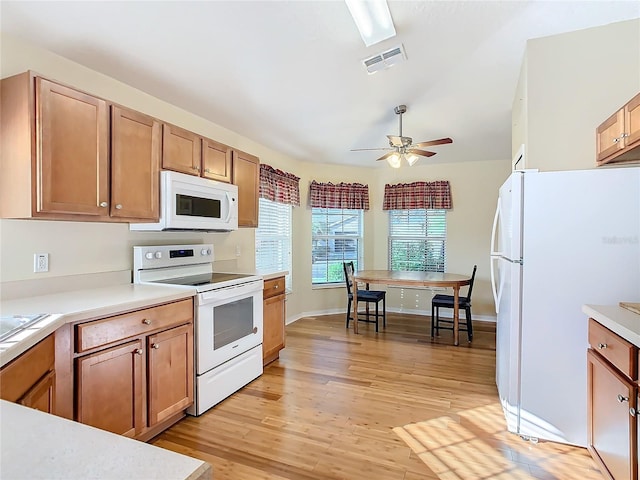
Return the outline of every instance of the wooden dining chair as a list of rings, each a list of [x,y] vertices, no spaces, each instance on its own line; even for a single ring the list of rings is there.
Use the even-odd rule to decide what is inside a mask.
[[[439,318],[439,308],[454,308],[454,295],[448,295],[438,294],[433,297],[432,302],[431,331],[431,337],[434,338],[434,329],[437,336],[440,329],[447,330],[453,330],[453,320]],[[473,338],[473,333],[471,311],[471,298],[477,267],[477,265],[474,265],[467,295],[463,297],[459,295],[458,300],[459,309],[464,309],[465,315],[466,325],[459,325],[460,331],[467,331],[468,341],[471,342]],[[445,323],[445,327],[440,325]]]
[[[386,291],[370,290],[363,290],[357,289],[357,297],[358,303],[363,302],[367,304],[366,312],[362,313],[358,312],[358,321],[370,323],[375,323],[376,332],[380,331],[378,321],[381,316],[383,323],[383,327],[386,327]],[[345,276],[345,280],[348,297],[348,302],[346,314],[346,328],[349,329],[349,322],[351,319],[353,296],[352,290],[354,283],[354,264],[352,260],[351,262],[344,262],[343,265]],[[368,307],[370,303],[375,303],[375,314],[370,314]],[[382,301],[382,313],[379,312],[379,302]],[[364,318],[360,317],[364,314]]]

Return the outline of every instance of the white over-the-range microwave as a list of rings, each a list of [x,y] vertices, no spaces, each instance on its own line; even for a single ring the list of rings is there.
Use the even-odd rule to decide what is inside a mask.
[[[212,231],[227,231],[238,230],[238,186],[208,179],[171,171],[162,171],[160,181],[160,221],[156,223],[140,223],[130,224],[130,230],[153,231],[170,231],[189,230]]]

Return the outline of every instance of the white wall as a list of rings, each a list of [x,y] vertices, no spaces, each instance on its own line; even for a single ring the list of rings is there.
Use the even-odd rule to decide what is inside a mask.
[[[293,293],[288,296],[287,317],[292,320],[313,312],[344,311],[346,304],[344,287],[312,289],[311,284],[311,211],[308,205],[308,187],[311,181],[354,182],[370,184],[371,210],[365,213],[365,268],[387,268],[387,215],[381,208],[385,183],[442,180],[451,181],[454,207],[448,214],[448,271],[463,273],[471,272],[473,264],[478,264],[477,285],[474,295],[474,314],[491,317],[495,314],[488,284],[488,262],[489,236],[498,188],[510,172],[510,159],[481,162],[430,163],[426,160],[411,168],[392,169],[325,166],[304,162],[284,155],[106,76],[44,50],[35,48],[7,35],[1,35],[0,76],[5,77],[31,69],[47,77],[121,104],[256,155],[265,163],[300,176],[301,206],[293,209]],[[0,282],[132,269],[132,246],[138,244],[184,243],[214,243],[217,262],[235,263],[240,270],[252,270],[255,265],[254,249],[255,237],[253,228],[227,233],[129,232],[127,224],[111,224],[30,220],[0,220]],[[430,311],[430,293],[399,289],[391,289],[389,309]],[[33,255],[36,251],[50,253],[50,272],[33,274]],[[235,257],[236,246],[240,247],[241,257]]]
[[[595,129],[606,119],[640,91],[640,20],[631,20],[599,27],[553,36],[530,40],[527,46],[527,67],[524,71],[526,76],[527,102],[527,167],[548,171],[595,168]]]

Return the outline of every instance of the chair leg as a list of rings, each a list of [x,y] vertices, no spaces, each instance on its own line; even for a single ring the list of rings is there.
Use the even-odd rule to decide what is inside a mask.
[[[380,303],[376,302],[375,307],[375,323],[376,333],[380,332],[379,331],[379,304]]]
[[[432,340],[434,337],[434,333],[435,319],[434,314],[435,316],[434,310],[434,306],[432,302],[431,317],[431,336]]]
[[[434,319],[435,325],[435,335],[438,336],[439,336],[439,306],[436,305],[435,308],[435,315]]]
[[[383,308],[383,327],[387,328],[386,327],[386,301],[384,296],[382,300]]]
[[[473,330],[472,325],[471,310],[468,306],[465,310],[465,315],[467,323],[467,327],[468,341],[471,342],[473,338]]]
[[[346,314],[346,326],[347,330],[349,328],[350,312],[351,312],[352,300],[350,299],[348,299],[348,304]]]

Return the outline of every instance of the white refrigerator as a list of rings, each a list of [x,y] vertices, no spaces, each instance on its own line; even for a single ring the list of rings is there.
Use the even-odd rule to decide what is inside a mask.
[[[521,171],[512,173],[500,189],[491,242],[491,277],[497,316],[496,361],[496,382],[509,430],[526,438],[541,439],[582,446],[587,444],[587,384],[586,353],[588,346],[588,319],[581,310],[582,304],[616,304],[620,301],[640,301],[640,167],[554,172]]]

